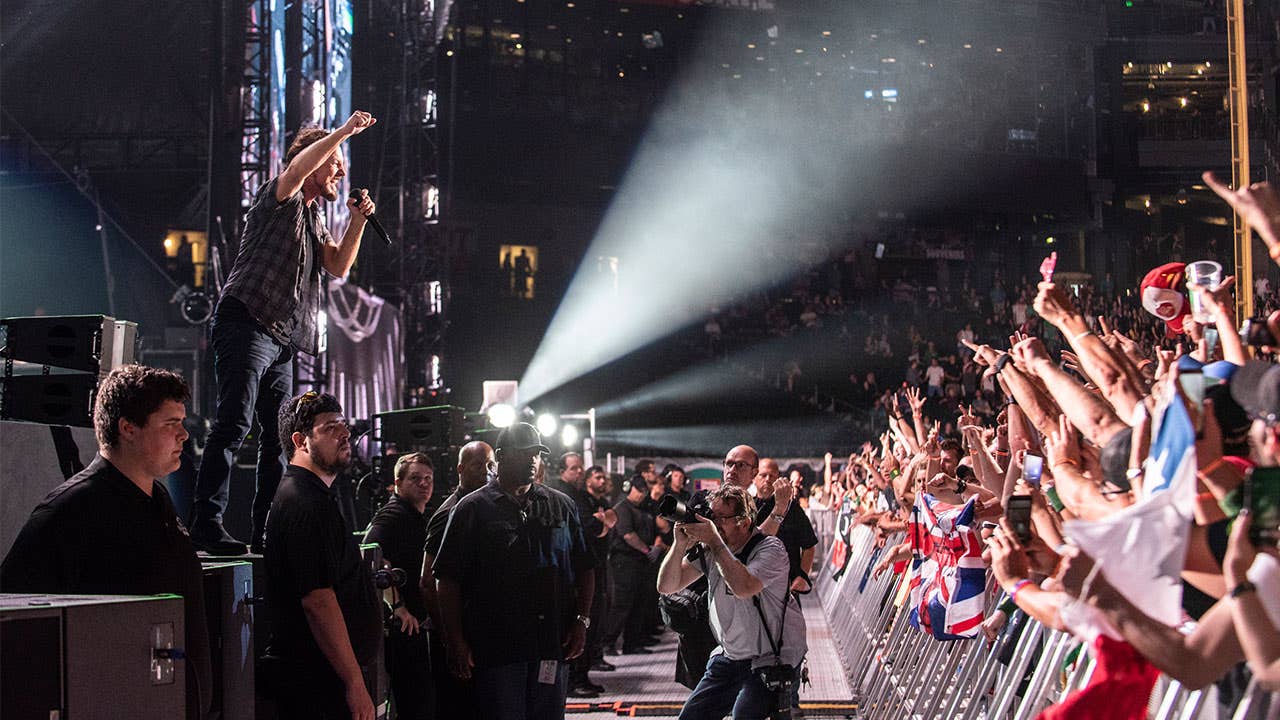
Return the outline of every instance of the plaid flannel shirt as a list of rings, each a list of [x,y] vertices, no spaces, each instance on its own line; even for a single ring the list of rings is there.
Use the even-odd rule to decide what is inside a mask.
[[[240,300],[260,324],[281,344],[312,355],[317,354],[319,341],[317,315],[322,306],[321,281],[324,273],[322,245],[336,245],[324,222],[318,203],[306,205],[301,190],[282,202],[276,202],[275,191],[278,178],[274,178],[259,188],[248,214],[239,247],[224,293]],[[303,277],[306,262],[304,242],[310,243],[311,271]]]

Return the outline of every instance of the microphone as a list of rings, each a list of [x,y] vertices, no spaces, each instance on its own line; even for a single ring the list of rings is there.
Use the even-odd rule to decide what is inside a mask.
[[[392,245],[391,239],[376,217],[376,213],[371,213],[365,216],[368,222],[379,236],[385,241],[388,246]],[[361,189],[353,189],[350,193],[350,197],[358,203],[364,199]]]

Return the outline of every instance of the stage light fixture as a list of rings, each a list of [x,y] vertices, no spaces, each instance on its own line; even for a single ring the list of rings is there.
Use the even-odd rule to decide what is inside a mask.
[[[566,424],[563,428],[561,434],[561,445],[567,449],[575,447],[579,441],[579,433],[576,427],[571,424]]]
[[[544,437],[549,437],[554,435],[558,426],[558,422],[555,416],[549,413],[543,413],[537,417],[536,426],[540,434]]]
[[[488,413],[489,423],[496,428],[504,428],[508,427],[515,421],[516,415],[515,409],[510,405],[503,403],[498,403],[489,408]]]

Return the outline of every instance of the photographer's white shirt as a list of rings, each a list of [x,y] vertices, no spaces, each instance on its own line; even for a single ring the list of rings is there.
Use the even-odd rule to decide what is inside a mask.
[[[776,537],[768,536],[757,544],[748,558],[747,567],[751,574],[762,581],[764,588],[759,596],[771,637],[778,640],[778,627],[782,617],[784,598],[789,604],[786,613],[781,652],[782,663],[794,666],[798,664],[807,651],[806,629],[802,612],[789,590],[789,561],[783,542]],[[729,590],[715,563],[708,557],[708,588],[711,610],[711,626],[721,645],[712,654],[722,653],[732,660],[753,659],[752,668],[775,664],[775,660],[770,643],[761,624],[760,617],[751,599],[735,597]]]

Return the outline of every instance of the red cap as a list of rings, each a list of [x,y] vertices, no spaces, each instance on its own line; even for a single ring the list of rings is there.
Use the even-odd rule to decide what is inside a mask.
[[[1166,322],[1168,329],[1177,335],[1183,333],[1183,318],[1189,311],[1187,299],[1182,289],[1185,284],[1184,263],[1176,262],[1163,265],[1153,269],[1144,277],[1140,285],[1140,297],[1145,310]]]

